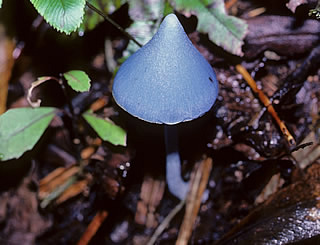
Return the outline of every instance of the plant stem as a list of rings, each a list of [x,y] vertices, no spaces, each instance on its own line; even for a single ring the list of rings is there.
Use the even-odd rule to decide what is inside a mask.
[[[71,114],[72,117],[75,117],[74,109],[73,108],[70,97],[67,90],[63,80],[62,75],[60,75],[59,84],[60,85],[62,89],[67,102],[67,105]]]
[[[100,10],[87,1],[86,0],[86,4],[88,8],[89,8],[101,16],[106,20],[112,24],[113,25],[126,36],[136,44],[140,47],[144,46],[136,40],[132,35],[127,32],[118,24],[105,14]]]
[[[165,139],[166,155],[166,178],[169,191],[175,196],[181,200],[185,199],[187,193],[189,189],[189,182],[184,181],[181,176],[181,163],[180,156],[178,150],[178,133],[177,126],[173,125],[165,125],[164,128]]]
[[[76,138],[80,140],[81,138],[78,130],[77,123],[79,119],[79,115],[78,113],[76,114],[74,110],[74,106],[72,104],[71,98],[68,92],[66,85],[66,80],[64,79],[62,74],[60,74],[60,78],[58,82],[62,89],[67,102],[67,105],[70,112],[71,124],[71,128],[72,138],[75,139],[77,139]],[[81,163],[79,164],[80,168],[80,174],[82,174],[83,166],[83,160],[81,157],[81,150],[78,144],[74,144],[76,155],[77,161]]]

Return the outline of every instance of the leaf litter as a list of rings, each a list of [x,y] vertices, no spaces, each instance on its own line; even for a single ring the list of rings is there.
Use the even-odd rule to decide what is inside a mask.
[[[270,231],[277,235],[278,241],[293,242],[317,238],[318,229],[310,230],[318,224],[318,180],[319,156],[318,152],[319,132],[319,59],[316,53],[319,42],[317,23],[309,19],[296,30],[279,25],[280,30],[271,41],[267,37],[270,20],[282,23],[292,23],[296,17],[275,17],[268,14],[247,21],[249,27],[241,64],[247,69],[261,90],[270,98],[277,112],[298,144],[312,142],[313,146],[308,146],[293,153],[275,122],[236,70],[234,57],[229,57],[206,36],[195,30],[192,34],[194,43],[214,67],[220,84],[219,98],[205,127],[196,130],[196,124],[191,127],[196,133],[188,133],[188,127],[182,125],[183,136],[181,142],[184,174],[188,176],[195,162],[205,155],[212,158],[213,166],[208,182],[209,200],[201,205],[189,239],[189,244],[227,244],[232,239],[271,242]],[[145,195],[146,188],[140,188],[145,176],[150,176],[155,183],[163,178],[164,170],[161,153],[161,136],[152,135],[157,141],[142,142],[141,138],[134,138],[134,133],[128,139],[128,147],[115,147],[98,139],[96,135],[79,124],[79,135],[74,136],[68,119],[61,117],[53,121],[50,130],[50,137],[46,137],[36,149],[38,153],[31,157],[36,164],[35,183],[56,169],[62,168],[62,174],[74,161],[79,162],[77,147],[84,156],[89,149],[87,162],[77,176],[79,182],[86,180],[87,175],[91,176],[84,188],[74,189],[77,194],[69,196],[64,202],[51,201],[45,209],[36,209],[28,215],[39,218],[35,224],[44,228],[32,233],[33,244],[66,244],[82,242],[96,244],[140,244],[149,240],[155,227],[137,223],[135,217],[140,197]],[[85,111],[101,97],[107,98],[97,111],[102,117],[106,115],[132,133],[124,123],[122,112],[111,102],[109,85],[112,75],[99,67],[94,67],[88,61],[104,52],[93,50],[77,61],[90,66],[93,88],[89,93],[82,95],[73,95],[72,103],[77,110]],[[160,201],[153,207],[145,215],[160,224],[178,203],[166,190],[154,194]],[[34,73],[41,67],[50,66],[45,57],[53,50],[57,52],[52,43],[47,43],[47,52],[38,50],[20,57],[18,67],[25,67]],[[180,211],[171,221],[169,225],[157,239],[157,244],[173,244],[177,240],[184,211]],[[11,226],[10,219],[18,221],[8,210],[1,209],[8,219],[4,221],[0,236],[10,238],[7,234],[22,234],[19,239],[24,239],[27,234],[19,232],[19,225]],[[126,49],[119,40],[127,37],[108,33],[116,55]],[[25,185],[21,183],[4,190],[2,197],[11,193],[16,197],[22,197],[18,189]],[[288,37],[297,30],[301,38],[308,41],[296,45]],[[20,84],[25,69],[20,69],[20,73],[15,73],[12,80]],[[66,59],[51,60],[70,68],[71,61]],[[301,227],[315,238],[306,237],[306,233],[296,232],[296,237],[290,234]],[[55,103],[58,98],[52,93],[42,101]],[[252,9],[241,9],[243,1],[236,1],[233,7],[245,12]],[[197,19],[186,16],[186,23],[195,27]],[[104,36],[89,35],[86,41],[104,39]],[[32,185],[28,185],[24,195],[32,195]],[[16,176],[17,172],[2,170],[9,176]],[[277,58],[273,60],[267,51],[275,52]],[[40,67],[38,62],[29,63],[27,59],[43,61]],[[35,35],[46,36],[40,28]],[[280,225],[287,234],[276,229],[276,225]],[[114,19],[119,21],[124,18],[115,14]],[[265,232],[257,235],[256,231],[263,228]],[[9,96],[8,103],[9,107],[14,101]],[[39,207],[40,201],[35,198],[35,206]],[[257,27],[264,32],[251,31]],[[256,206],[258,197],[263,203]],[[48,220],[47,226],[42,224],[43,220]],[[149,125],[143,125],[144,130],[148,130]],[[11,89],[18,89],[12,82]],[[312,160],[305,160],[314,153]],[[301,163],[304,170],[296,167]],[[125,12],[129,10],[118,9]]]

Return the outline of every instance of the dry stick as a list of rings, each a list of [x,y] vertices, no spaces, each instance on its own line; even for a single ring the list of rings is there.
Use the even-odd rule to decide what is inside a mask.
[[[175,216],[183,207],[186,202],[186,199],[182,200],[181,200],[179,204],[172,210],[171,211],[157,228],[151,238],[146,245],[153,245],[156,241],[157,239],[162,233],[169,225],[171,221]]]
[[[43,200],[44,199],[52,192],[71,178],[76,175],[79,171],[79,167],[75,166],[72,166],[72,167],[60,169],[58,171],[54,170],[52,173],[48,174],[48,178],[46,177],[42,180],[40,180],[39,193],[39,198]],[[49,181],[46,180],[49,179]],[[58,172],[59,174],[56,173]],[[44,184],[42,183],[45,182]]]
[[[55,201],[56,204],[58,205],[70,199],[71,198],[76,196],[84,192],[84,191],[88,185],[90,180],[91,179],[87,178],[86,179],[78,181],[73,184],[62,193]]]
[[[112,24],[114,26],[126,36],[140,47],[144,46],[136,40],[132,35],[127,32],[119,25],[115,22],[109,17],[101,11],[95,7],[87,1],[86,0],[86,4],[88,8],[89,8],[101,16],[106,20]]]
[[[41,201],[40,206],[41,208],[45,208],[54,200],[58,197],[73,184],[77,181],[77,177],[76,176],[72,176],[61,185],[60,185],[51,192],[46,198]]]
[[[104,210],[99,210],[91,222],[88,226],[86,230],[83,234],[79,241],[78,241],[77,245],[87,245],[100,227],[101,225],[107,217],[108,216],[108,212]]]
[[[260,100],[277,123],[279,125],[280,129],[285,137],[290,146],[294,146],[296,144],[295,140],[291,134],[288,130],[284,122],[280,119],[271,102],[268,97],[264,94],[262,90],[258,88],[256,83],[245,68],[244,67],[240,65],[236,65],[236,69],[243,77],[249,85],[253,91],[259,98]]]
[[[178,239],[176,244],[187,244],[187,243],[192,232],[192,228],[200,207],[203,193],[205,191],[206,187],[208,181],[212,166],[212,158],[208,158],[201,162],[199,167],[196,171],[194,178],[193,176],[193,181],[190,187],[191,187],[190,193],[187,198],[188,203],[187,204],[186,213],[180,231]],[[162,222],[158,227],[146,245],[153,245],[157,239],[168,226],[170,222],[174,217],[183,207],[186,202],[186,199],[184,199],[174,208]]]
[[[64,172],[66,168],[64,167],[59,167],[57,168],[48,174],[43,178],[39,181],[39,193],[41,192],[43,187],[45,186]]]
[[[209,178],[210,173],[212,168],[212,158],[207,158],[202,161],[197,170],[193,178],[190,192],[189,193],[187,199],[185,215],[179,232],[178,238],[175,245],[187,245],[192,233],[193,228],[199,211],[202,199],[202,196],[206,188]]]
[[[227,10],[231,8],[237,1],[238,0],[230,0],[226,2],[225,5],[225,9],[227,9]]]

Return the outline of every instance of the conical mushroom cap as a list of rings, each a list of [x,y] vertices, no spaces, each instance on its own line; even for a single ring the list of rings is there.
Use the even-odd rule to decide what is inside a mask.
[[[122,65],[116,75],[113,86],[113,96],[117,104],[126,111],[132,115],[141,119],[152,123],[167,124],[174,124],[195,119],[199,117],[210,110],[216,99],[218,92],[218,85],[215,74],[211,66],[193,45],[184,31],[182,26],[177,18],[174,14],[169,14],[163,21],[158,31],[149,42],[126,60]]]

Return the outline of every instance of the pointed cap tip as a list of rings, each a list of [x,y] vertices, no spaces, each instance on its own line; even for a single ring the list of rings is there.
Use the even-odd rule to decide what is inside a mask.
[[[160,29],[173,29],[177,30],[175,29],[180,28],[183,30],[183,28],[181,24],[176,15],[172,13],[172,14],[167,15],[163,20],[160,26]]]
[[[178,24],[176,23],[180,23],[176,15],[172,13],[170,14],[168,14],[164,19],[162,23],[167,23],[173,25]]]

